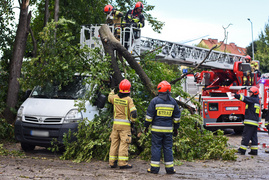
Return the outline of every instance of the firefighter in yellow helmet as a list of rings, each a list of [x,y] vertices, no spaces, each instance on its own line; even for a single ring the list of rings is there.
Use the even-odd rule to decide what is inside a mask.
[[[115,31],[115,33],[114,34],[117,39],[120,40],[121,26],[121,17],[123,17],[123,13],[120,11],[114,8],[113,7],[113,6],[109,4],[104,7],[104,11],[107,15],[106,19],[106,23],[110,25],[114,25]]]
[[[180,123],[180,117],[181,113],[176,101],[170,96],[171,86],[167,81],[161,81],[157,87],[158,91],[158,96],[152,99],[148,107],[144,124],[146,133],[151,123],[152,124],[151,131],[152,135],[151,142],[152,142],[151,149],[151,167],[146,172],[156,174],[160,171],[160,166],[161,150],[163,149],[165,169],[167,174],[173,174],[176,172],[174,168],[172,147],[173,145],[173,140],[172,135],[177,136],[178,134],[178,130]]]
[[[109,164],[111,168],[116,168],[118,164],[121,169],[132,168],[132,165],[128,164],[128,149],[132,139],[131,134],[131,122],[135,122],[137,115],[137,111],[132,99],[130,96],[130,92],[131,84],[126,78],[120,82],[119,87],[119,93],[114,95],[114,90],[111,91],[108,97],[108,101],[113,104],[113,117],[114,115],[113,128],[110,137],[111,144],[110,148],[109,159]]]

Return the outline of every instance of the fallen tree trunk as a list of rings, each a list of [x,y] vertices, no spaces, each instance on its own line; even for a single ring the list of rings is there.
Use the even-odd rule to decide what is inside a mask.
[[[111,58],[111,65],[114,73],[112,74],[113,78],[114,79],[116,84],[119,84],[121,80],[125,79],[122,77],[121,72],[118,66],[116,58],[114,51],[116,49],[118,41],[112,34],[108,26],[107,25],[103,25],[100,29],[99,32],[104,49],[106,55],[109,55]]]

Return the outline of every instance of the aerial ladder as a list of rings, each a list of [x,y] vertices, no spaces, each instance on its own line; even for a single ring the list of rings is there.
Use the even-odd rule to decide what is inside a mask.
[[[122,31],[120,38],[121,45],[128,44],[128,51],[134,55],[134,56],[138,56],[143,53],[147,51],[151,51],[155,50],[161,46],[161,52],[156,55],[156,58],[161,61],[165,62],[178,64],[193,67],[202,62],[209,52],[209,49],[192,46],[187,45],[174,42],[160,40],[147,37],[139,36],[139,38],[134,38],[134,31],[139,31],[141,30],[134,27],[125,27]],[[239,61],[244,61],[245,56],[216,51],[213,50],[210,54],[206,61],[199,67],[204,68],[216,68],[227,69],[232,70],[234,62]],[[102,47],[102,44],[98,30],[99,32],[101,25],[84,25],[81,29],[80,43],[87,46],[92,48],[97,47]],[[125,37],[125,32],[129,32],[130,37],[128,42],[126,42]],[[116,28],[113,26],[109,26],[113,34]]]

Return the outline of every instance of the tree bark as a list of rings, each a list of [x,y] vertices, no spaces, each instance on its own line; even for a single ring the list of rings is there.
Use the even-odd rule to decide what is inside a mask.
[[[15,113],[12,112],[12,110],[15,110],[17,103],[18,99],[19,85],[18,78],[20,78],[21,72],[22,62],[25,51],[26,43],[29,32],[31,13],[31,11],[28,15],[29,0],[24,0],[20,1],[20,15],[18,27],[15,40],[13,53],[12,58],[10,63],[9,82],[9,86],[8,88],[6,104],[7,106],[4,112],[4,116],[8,123],[12,124],[15,120]]]
[[[32,27],[29,27],[29,31],[31,35],[33,44],[33,48],[32,57],[34,57],[35,58],[37,54],[37,44],[36,40],[34,36],[34,34],[31,28]]]
[[[48,24],[49,18],[49,0],[45,0],[45,9],[44,22],[44,27],[46,27],[47,22]]]
[[[107,25],[103,25],[100,29],[99,32],[104,49],[106,55],[109,55],[111,58],[111,65],[114,73],[112,75],[116,85],[117,85],[121,82],[120,81],[124,79],[118,66],[115,54],[114,52],[115,48],[114,49],[115,45],[113,44],[119,43],[117,39],[113,36],[110,30]]]
[[[61,0],[55,0],[55,6],[54,19],[55,22],[58,22],[59,18],[59,1]]]
[[[54,15],[54,21],[57,22],[58,22],[59,18],[59,1],[61,0],[55,0]],[[55,43],[57,39],[57,23],[56,25],[56,29],[54,35],[55,39]]]

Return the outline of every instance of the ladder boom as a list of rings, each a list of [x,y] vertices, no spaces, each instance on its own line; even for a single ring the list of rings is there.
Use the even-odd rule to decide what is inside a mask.
[[[209,49],[192,46],[187,45],[183,44],[166,41],[159,40],[146,37],[142,37],[141,40],[141,53],[142,53],[148,50],[151,51],[161,46],[162,46],[162,51],[156,57],[162,61],[176,63],[189,66],[195,66],[204,60],[204,59],[210,50]],[[236,61],[244,61],[244,56],[216,51],[213,50],[205,62],[201,65],[202,67],[211,68],[233,69],[233,63]]]
[[[132,27],[128,27],[128,32],[130,35],[129,42],[128,51],[135,56],[137,56],[148,51],[152,51],[160,48],[161,52],[156,55],[157,59],[163,62],[180,64],[188,66],[193,67],[202,62],[207,55],[210,50],[209,49],[191,46],[184,44],[167,41],[160,40],[147,37],[140,36],[135,39],[132,33],[139,29]],[[203,68],[209,68],[227,69],[232,70],[234,62],[239,61],[245,62],[245,56],[216,51],[213,50],[205,61],[200,67]],[[80,42],[82,46],[86,45],[92,48],[98,47],[102,47],[102,45],[98,30],[100,29],[101,25],[90,25],[88,26],[82,26],[81,31]],[[122,45],[126,44],[125,36],[126,30],[123,28],[121,31],[120,41]],[[113,34],[115,30],[114,26],[109,26]],[[86,33],[89,37],[87,38]]]

